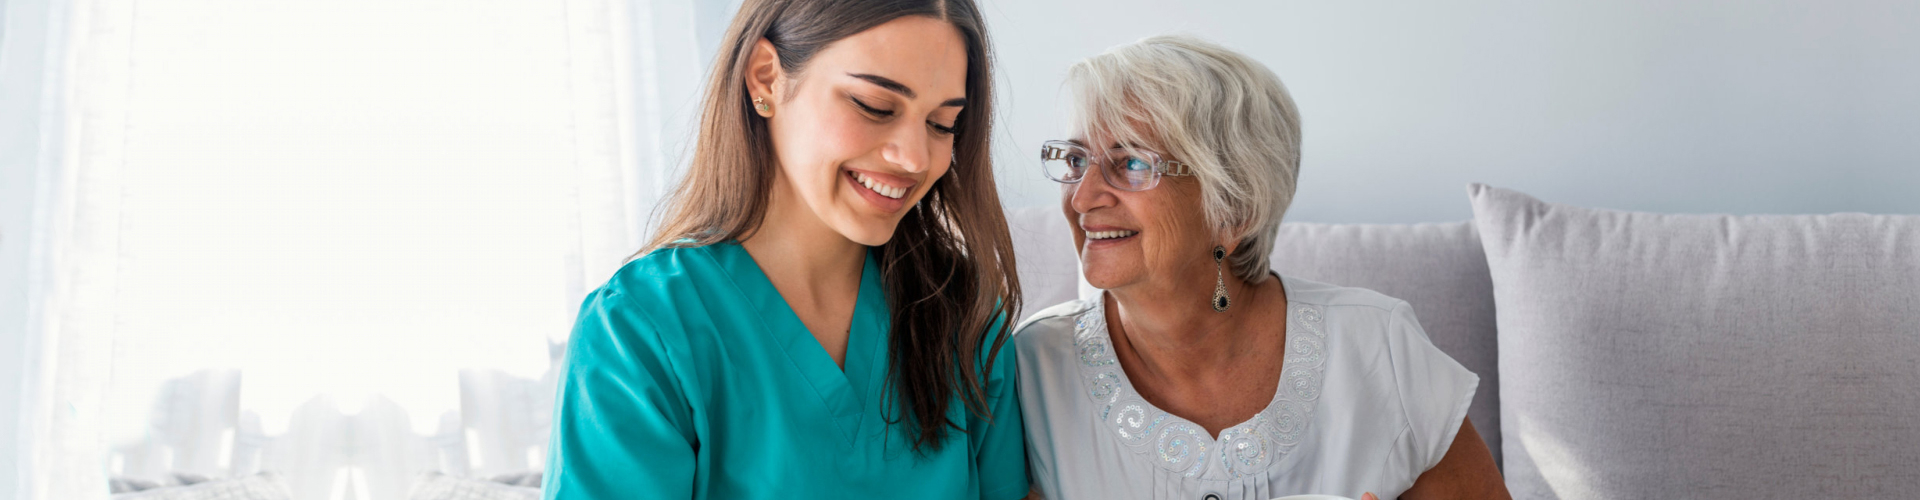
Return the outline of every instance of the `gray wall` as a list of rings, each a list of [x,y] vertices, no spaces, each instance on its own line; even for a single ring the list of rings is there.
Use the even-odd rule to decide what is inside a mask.
[[[1786,213],[1837,212],[1920,213],[1920,91],[1920,3],[1902,1],[1712,0],[1363,2],[1214,0],[1152,1],[983,0],[999,61],[1004,113],[996,155],[1007,205],[1057,204],[1058,189],[1039,175],[1033,159],[1039,141],[1062,135],[1060,79],[1069,63],[1121,43],[1168,31],[1197,34],[1246,52],[1268,65],[1286,82],[1303,115],[1305,143],[1300,189],[1288,220],[1326,222],[1419,222],[1469,219],[1465,185],[1476,181],[1517,189],[1557,202],[1660,212]]]

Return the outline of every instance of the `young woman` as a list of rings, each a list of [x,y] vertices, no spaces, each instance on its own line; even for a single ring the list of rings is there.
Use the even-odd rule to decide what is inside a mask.
[[[664,498],[821,498],[1012,499],[1028,493],[1021,417],[1016,398],[1006,308],[1020,302],[1012,251],[989,165],[990,76],[988,42],[972,0],[747,0],[731,25],[708,84],[693,162],[653,243],[584,301],[560,383],[544,488],[547,499]]]

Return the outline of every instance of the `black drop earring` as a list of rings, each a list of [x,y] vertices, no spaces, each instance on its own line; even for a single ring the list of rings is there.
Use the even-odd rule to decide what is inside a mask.
[[[1224,281],[1223,263],[1227,253],[1223,246],[1216,246],[1213,250],[1213,258],[1216,263],[1216,287],[1212,298],[1211,305],[1216,312],[1225,312],[1231,305],[1231,300],[1227,293]]]

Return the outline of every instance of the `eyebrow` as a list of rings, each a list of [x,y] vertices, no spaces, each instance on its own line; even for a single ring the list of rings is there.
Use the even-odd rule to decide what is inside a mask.
[[[847,73],[850,76],[868,82],[911,99],[917,98],[917,93],[905,85],[891,79],[879,75]],[[947,100],[941,103],[941,107],[965,107],[968,99],[962,97]]]

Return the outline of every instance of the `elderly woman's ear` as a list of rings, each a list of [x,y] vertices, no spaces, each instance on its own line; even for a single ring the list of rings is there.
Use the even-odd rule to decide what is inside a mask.
[[[1216,230],[1214,238],[1215,245],[1225,249],[1225,259],[1231,259],[1242,251],[1248,249],[1250,241],[1246,236],[1238,237],[1234,235],[1247,235],[1251,228],[1250,224],[1243,222],[1236,225],[1223,228]],[[1228,274],[1239,275],[1232,270],[1228,270]]]
[[[1242,249],[1246,242],[1246,238],[1236,237],[1232,235],[1246,235],[1249,228],[1247,224],[1243,223],[1238,225],[1224,229],[1218,232],[1215,240],[1217,245],[1224,247],[1228,256],[1235,255]]]

